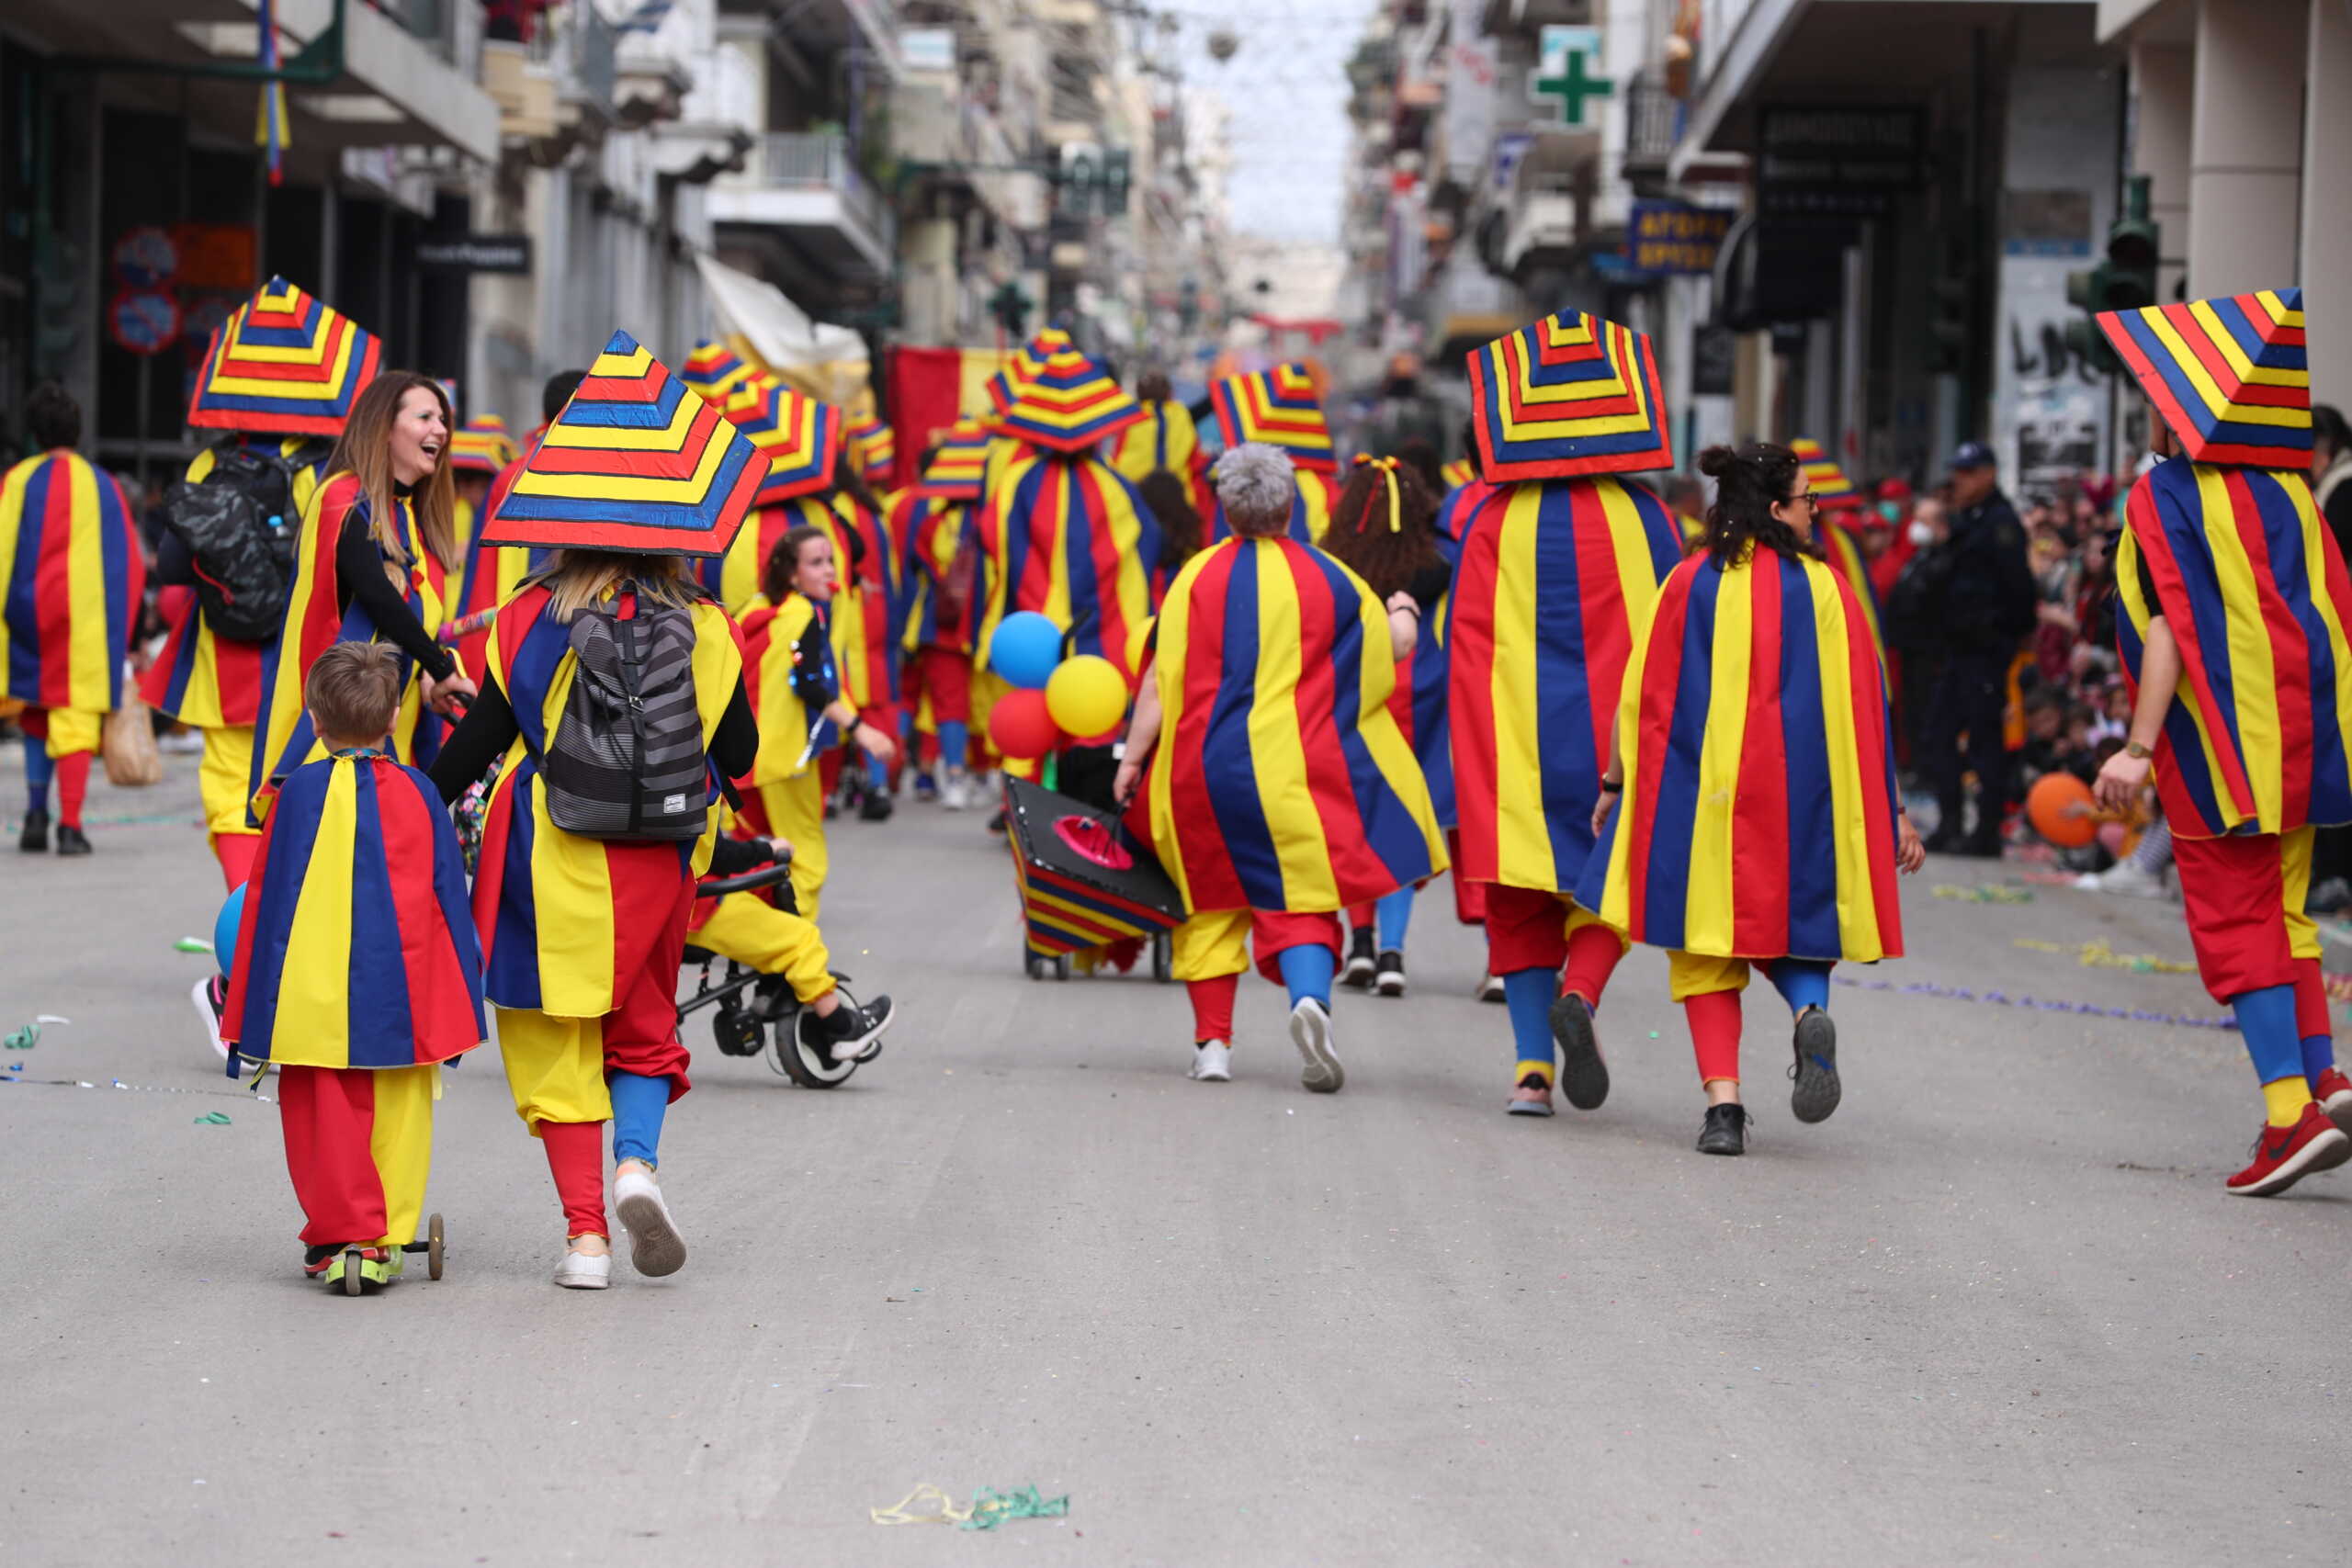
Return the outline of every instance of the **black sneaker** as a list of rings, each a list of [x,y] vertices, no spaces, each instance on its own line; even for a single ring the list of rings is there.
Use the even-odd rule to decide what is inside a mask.
[[[87,855],[93,852],[92,843],[78,826],[60,825],[56,831],[56,853],[62,856]]]
[[[877,822],[890,819],[894,810],[894,802],[888,795],[878,792],[869,791],[865,796],[858,808],[859,818],[864,821]]]
[[[879,995],[862,1005],[842,1005],[828,1016],[811,1016],[808,1039],[833,1066],[844,1060],[869,1061],[881,1053],[879,1037],[891,1023],[895,1008],[888,995]]]
[[[1937,854],[1955,854],[1963,841],[1963,836],[1956,828],[1940,827],[1928,836],[1923,845],[1927,852]]]
[[[217,973],[197,981],[192,992],[192,1001],[215,1052],[225,1063],[231,1055],[221,1033],[221,1024],[225,1005],[225,980]],[[232,1077],[235,1073],[234,1065],[231,1064],[229,1070]]]
[[[1594,1110],[1605,1103],[1610,1089],[1610,1076],[1598,1046],[1590,1009],[1582,998],[1569,993],[1555,1000],[1549,1012],[1550,1028],[1562,1056],[1558,1088],[1570,1104],[1579,1110]]]
[[[1377,995],[1389,998],[1401,998],[1406,994],[1407,981],[1402,953],[1395,949],[1379,953],[1374,987]]]
[[[1702,1130],[1695,1145],[1699,1153],[1722,1156],[1739,1156],[1745,1153],[1745,1129],[1750,1119],[1738,1101],[1709,1106],[1705,1112]]]
[[[1820,1008],[1809,1008],[1796,1020],[1793,1037],[1794,1060],[1789,1075],[1794,1083],[1792,1095],[1792,1110],[1798,1121],[1811,1124],[1826,1120],[1838,1108],[1843,1089],[1836,1064],[1836,1030],[1829,1015]]]
[[[1367,927],[1355,929],[1351,933],[1349,954],[1340,976],[1340,982],[1350,988],[1363,989],[1372,984],[1375,971],[1374,936],[1372,930]]]
[[[47,809],[36,807],[28,810],[23,819],[18,848],[25,852],[48,852],[51,816]]]
[[[1007,817],[1004,810],[999,809],[989,820],[986,825],[987,830],[992,835],[1002,837],[1008,833]]]

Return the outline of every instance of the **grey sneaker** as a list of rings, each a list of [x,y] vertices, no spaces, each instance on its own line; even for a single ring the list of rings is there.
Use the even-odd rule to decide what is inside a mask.
[[[1321,1003],[1310,997],[1302,998],[1293,1009],[1290,1022],[1290,1034],[1304,1062],[1302,1083],[1309,1091],[1332,1094],[1343,1088],[1345,1073],[1333,1046],[1330,1015]]]

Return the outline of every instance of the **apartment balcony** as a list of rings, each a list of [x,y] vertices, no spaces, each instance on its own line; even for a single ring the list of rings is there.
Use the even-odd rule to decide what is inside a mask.
[[[715,224],[757,231],[802,257],[810,265],[850,281],[880,280],[890,276],[897,240],[893,206],[855,169],[848,139],[837,133],[771,133],[754,141],[741,174],[723,175],[709,187],[708,210]]]

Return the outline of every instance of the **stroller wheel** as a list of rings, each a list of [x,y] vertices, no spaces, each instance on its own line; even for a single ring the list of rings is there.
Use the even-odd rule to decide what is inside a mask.
[[[750,1056],[758,1055],[765,1043],[763,1025],[759,1017],[745,1009],[722,1007],[714,1015],[712,1024],[714,1042],[722,1054],[734,1056]]]
[[[770,1065],[803,1089],[822,1089],[837,1088],[854,1074],[865,1057],[832,1059],[808,1037],[816,1015],[810,1009],[801,1008],[788,1024],[780,1023],[769,1051]],[[845,990],[842,998],[852,1006],[856,1002]]]

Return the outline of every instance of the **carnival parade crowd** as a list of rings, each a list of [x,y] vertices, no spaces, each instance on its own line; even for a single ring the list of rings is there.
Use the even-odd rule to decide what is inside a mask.
[[[2228,1191],[2267,1196],[2352,1157],[2352,1081],[2335,1066],[2312,886],[2346,874],[2331,829],[2352,824],[2352,587],[2331,521],[2352,502],[2343,419],[2311,403],[2294,288],[2099,318],[2150,406],[2151,457],[2120,493],[2091,478],[2014,511],[1983,446],[1963,446],[1940,494],[1857,485],[1813,442],[1710,446],[1678,476],[1653,349],[1641,333],[1569,310],[1473,353],[1468,457],[1449,466],[1418,435],[1343,453],[1309,367],[1286,365],[1219,381],[1202,420],[1148,375],[1129,389],[1051,329],[1013,353],[952,424],[902,453],[871,407],[836,408],[707,344],[672,370],[623,333],[546,389],[539,426],[516,441],[494,417],[460,423],[440,382],[383,367],[365,328],[275,279],[217,331],[187,419],[211,443],[162,501],[152,541],[122,485],[78,455],[79,411],[53,386],[32,400],[36,452],[0,482],[0,694],[26,742],[25,852],[91,852],[82,806],[112,717],[143,702],[198,739],[203,810],[230,902],[198,1010],[230,1072],[275,1070],[308,1273],[353,1294],[396,1277],[422,1218],[439,1066],[495,1038],[519,1120],[543,1145],[566,1227],[555,1283],[601,1289],[614,1278],[605,1180],[639,1274],[676,1272],[687,1247],[657,1179],[666,1111],[691,1086],[677,991],[690,947],[755,974],[753,1016],[819,1074],[872,1060],[896,1011],[836,982],[820,923],[832,820],[886,820],[910,796],[975,813],[1008,839],[1029,945],[1042,961],[1126,968],[1154,947],[1192,1003],[1191,1079],[1214,1085],[1248,1067],[1239,983],[1253,969],[1281,989],[1306,1090],[1347,1083],[1340,992],[1401,998],[1418,895],[1443,880],[1454,917],[1485,927],[1487,995],[1509,1022],[1509,1115],[1605,1102],[1607,990],[1636,948],[1657,949],[1687,1021],[1703,1104],[1697,1149],[1738,1156],[1747,1145],[1742,994],[1759,973],[1788,1007],[1792,1113],[1817,1123],[1841,1103],[1832,969],[1904,955],[1900,883],[1931,851],[1998,855],[2043,774],[2074,775],[2086,839],[2073,867],[2109,891],[2160,890],[2170,862],[2205,984],[2234,1010],[2260,1085],[2265,1128]],[[151,572],[162,640],[130,677]],[[1906,779],[1939,807],[1926,834],[1909,822]]]

